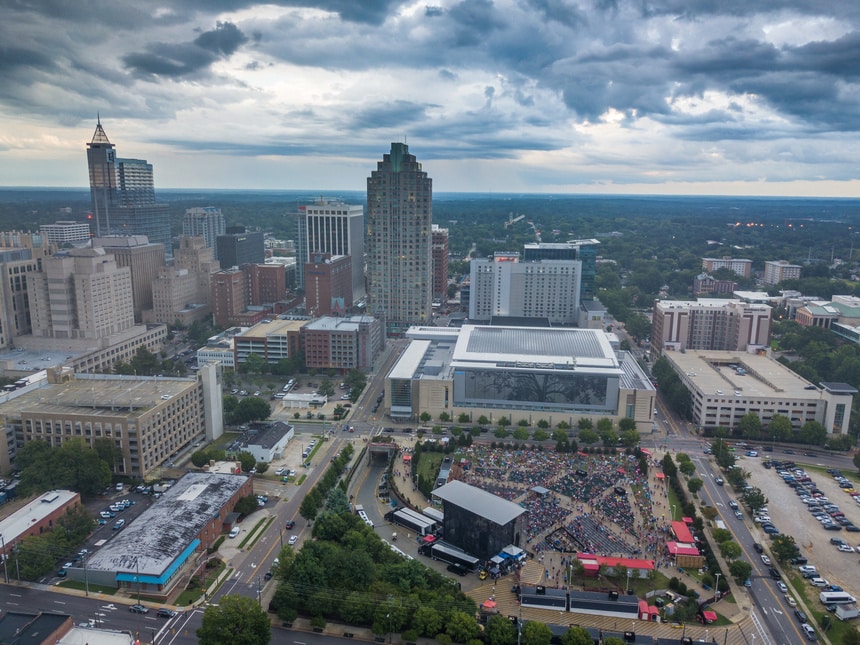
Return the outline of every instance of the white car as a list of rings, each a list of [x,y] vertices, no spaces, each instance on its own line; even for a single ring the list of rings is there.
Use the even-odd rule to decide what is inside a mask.
[[[776,585],[780,591],[784,594],[788,592],[788,589],[786,585],[782,581],[778,581],[777,580]]]
[[[795,607],[798,605],[797,604],[794,598],[790,596],[786,596],[787,604],[791,607]]]
[[[765,554],[762,554],[761,557],[762,562],[767,566],[771,566],[771,561],[769,557]]]
[[[278,476],[283,475],[286,470],[286,468],[284,467],[279,467],[275,472],[276,476],[277,474]]]
[[[841,552],[849,553],[853,553],[855,552],[854,548],[849,545],[845,544],[844,544],[837,546],[837,550]]]
[[[298,540],[298,536],[296,535],[291,535],[288,541],[288,544],[292,546],[296,544]]]
[[[825,579],[818,577],[810,579],[810,584],[816,587],[826,587],[831,584]]]

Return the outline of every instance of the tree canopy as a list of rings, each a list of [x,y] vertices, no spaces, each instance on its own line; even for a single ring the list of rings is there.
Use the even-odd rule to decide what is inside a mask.
[[[196,633],[200,645],[266,645],[271,639],[271,625],[269,617],[253,598],[235,595],[225,595],[216,606],[211,604],[204,613],[201,626]]]

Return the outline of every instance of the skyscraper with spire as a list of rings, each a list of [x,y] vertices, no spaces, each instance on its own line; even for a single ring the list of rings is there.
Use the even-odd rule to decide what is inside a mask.
[[[367,181],[368,214],[367,219],[367,240],[368,312],[384,320],[387,336],[399,336],[411,325],[428,323],[431,319],[433,283],[432,266],[432,181],[404,143],[392,143],[390,153],[385,154]]]
[[[152,165],[145,160],[117,158],[115,147],[108,139],[99,118],[91,142],[87,144],[87,153],[95,236],[100,237],[114,235],[146,235],[150,243],[163,243],[166,257],[172,258],[172,244],[169,205],[156,203]]]

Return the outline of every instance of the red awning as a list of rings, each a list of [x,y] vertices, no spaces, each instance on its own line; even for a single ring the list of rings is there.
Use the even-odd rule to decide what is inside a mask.
[[[685,524],[689,525],[693,524],[694,521],[692,517],[682,517],[682,520]]]
[[[641,452],[646,455],[651,456],[652,453],[647,449],[645,448],[641,448],[640,451]]]
[[[661,472],[660,473],[656,473],[656,478],[660,480],[665,479],[665,474]]]

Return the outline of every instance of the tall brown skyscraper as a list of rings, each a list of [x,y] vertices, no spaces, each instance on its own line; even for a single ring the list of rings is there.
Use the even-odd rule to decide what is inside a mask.
[[[367,186],[368,209],[367,222],[367,241],[368,312],[383,319],[387,336],[399,336],[411,325],[428,323],[431,319],[433,286],[432,263],[432,182],[414,155],[409,154],[408,145],[401,143],[392,143],[390,153],[386,154],[368,179]]]

